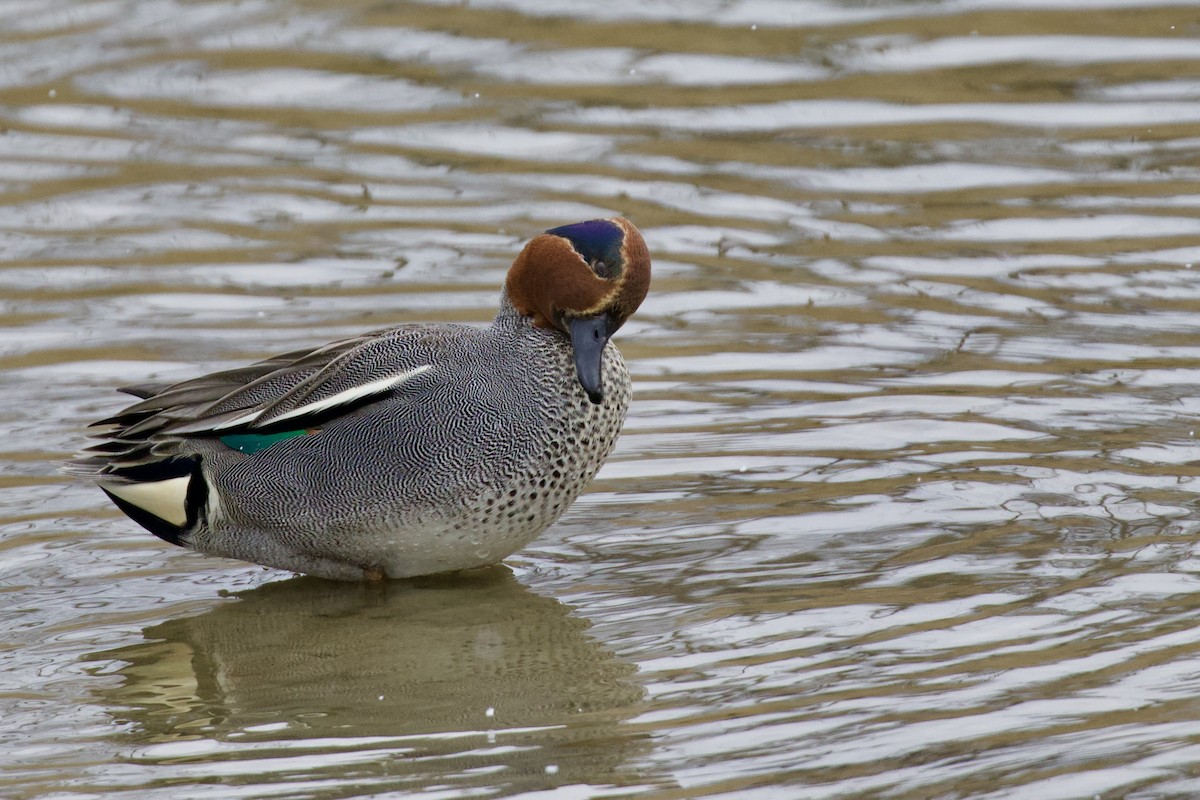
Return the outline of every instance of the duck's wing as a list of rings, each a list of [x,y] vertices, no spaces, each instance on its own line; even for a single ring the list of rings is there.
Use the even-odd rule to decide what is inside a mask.
[[[293,351],[241,368],[214,373],[172,385],[144,384],[121,389],[144,399],[91,426],[95,436],[105,439],[65,467],[71,473],[136,478],[139,468],[174,457],[188,437],[265,436],[313,428],[334,417],[391,394],[431,368],[428,349],[405,346],[423,337],[417,328],[406,326],[377,331],[312,349]]]

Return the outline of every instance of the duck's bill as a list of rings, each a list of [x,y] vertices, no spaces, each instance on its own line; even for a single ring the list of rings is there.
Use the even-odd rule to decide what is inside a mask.
[[[602,361],[604,348],[610,336],[608,315],[602,314],[592,317],[570,319],[569,328],[578,380],[593,404],[599,404],[603,401],[602,370]]]

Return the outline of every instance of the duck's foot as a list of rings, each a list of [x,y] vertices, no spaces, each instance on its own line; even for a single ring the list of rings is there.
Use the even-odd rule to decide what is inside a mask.
[[[386,574],[380,566],[363,567],[363,580],[369,583],[378,583],[386,580]]]

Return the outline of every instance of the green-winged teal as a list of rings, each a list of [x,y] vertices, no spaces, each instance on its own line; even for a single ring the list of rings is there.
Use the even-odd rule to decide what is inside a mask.
[[[595,475],[615,444],[631,397],[630,376],[610,337],[641,304],[650,283],[650,260],[643,238],[629,221],[616,217],[556,227],[528,242],[509,270],[496,319],[487,329],[447,324],[404,324],[172,385],[146,384],[123,388],[143,400],[94,425],[104,440],[69,465],[72,472],[92,477],[127,516],[168,542],[208,553],[335,579],[396,578],[470,568],[497,562],[523,546],[558,518]]]

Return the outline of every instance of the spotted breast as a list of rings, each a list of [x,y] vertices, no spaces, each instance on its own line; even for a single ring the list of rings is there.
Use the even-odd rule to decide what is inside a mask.
[[[553,523],[585,488],[612,450],[625,418],[631,395],[629,372],[610,337],[641,304],[650,283],[650,257],[639,230],[621,217],[555,227],[527,243],[508,272],[498,314],[489,328],[435,324],[401,325],[172,385],[142,384],[122,389],[142,400],[92,427],[103,440],[68,465],[69,471],[92,478],[130,518],[166,541],[207,553],[329,578],[348,580],[396,578],[472,568],[501,561]]]

